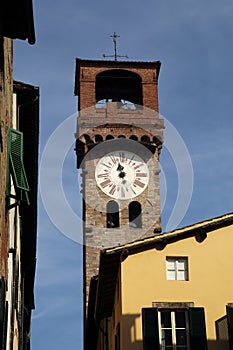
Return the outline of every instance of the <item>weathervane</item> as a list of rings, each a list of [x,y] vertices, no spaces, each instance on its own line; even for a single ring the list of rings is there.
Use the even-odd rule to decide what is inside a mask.
[[[114,32],[114,34],[109,37],[113,38],[114,48],[114,55],[107,55],[103,54],[103,56],[104,58],[109,57],[114,57],[114,59],[116,62],[118,57],[123,57],[128,59],[128,56],[126,55],[118,55],[117,52],[116,42],[117,38],[121,37],[120,36],[116,34],[116,32]]]

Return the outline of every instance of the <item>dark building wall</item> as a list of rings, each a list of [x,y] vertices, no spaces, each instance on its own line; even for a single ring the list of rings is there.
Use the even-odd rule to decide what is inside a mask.
[[[0,223],[1,233],[0,253],[1,261],[0,272],[2,276],[6,277],[7,245],[8,227],[8,223],[7,214],[5,208],[6,203],[5,199],[6,187],[6,176],[7,154],[7,133],[8,127],[10,127],[12,123],[13,90],[12,67],[13,56],[12,53],[12,40],[4,37],[0,39],[0,80],[0,125],[1,129],[0,150]]]

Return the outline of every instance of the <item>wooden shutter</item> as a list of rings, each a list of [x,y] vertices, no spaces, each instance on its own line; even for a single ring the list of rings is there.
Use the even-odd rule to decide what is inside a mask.
[[[158,319],[158,312],[157,308],[143,308],[142,311],[142,315],[143,335],[143,349],[146,350],[158,350],[160,349],[159,340]]]
[[[189,308],[189,316],[190,342],[191,350],[206,350],[207,348],[207,341],[206,334],[205,319],[204,308],[198,307],[194,308]]]
[[[233,350],[233,308],[229,306],[226,306],[227,314],[228,331],[229,342],[229,346],[230,350]]]
[[[120,326],[119,322],[116,329],[115,342],[115,350],[120,350]]]
[[[11,173],[13,180],[15,188],[20,193],[19,200],[23,199],[22,198],[22,192],[24,192],[27,203],[29,204],[29,199],[28,195],[29,187],[24,166],[23,159],[23,133],[17,130],[9,128],[8,131],[8,168],[7,173],[8,171],[7,178],[7,195],[11,196],[10,195],[10,179],[9,174]]]

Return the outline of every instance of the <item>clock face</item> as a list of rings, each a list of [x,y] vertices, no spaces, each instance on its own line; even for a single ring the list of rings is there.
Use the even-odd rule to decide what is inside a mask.
[[[149,171],[147,165],[142,158],[135,154],[131,152],[121,150],[123,151],[115,151],[107,154],[98,161],[95,171],[95,176],[96,182],[99,188],[107,195],[113,198],[123,200],[127,200],[135,197],[139,195],[147,188],[149,180]]]

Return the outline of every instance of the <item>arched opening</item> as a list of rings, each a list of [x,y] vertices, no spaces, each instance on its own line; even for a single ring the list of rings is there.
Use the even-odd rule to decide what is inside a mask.
[[[136,135],[132,135],[128,138],[135,141],[138,141],[138,137]]]
[[[141,77],[137,74],[133,72],[127,70],[117,69],[109,70],[99,73],[96,78],[96,102],[106,100],[106,102],[110,101],[114,102],[118,102],[127,101],[138,105],[142,105],[142,81]]]
[[[100,135],[99,134],[95,135],[94,139],[95,137],[95,142],[98,143],[103,141],[103,137]]]
[[[141,138],[141,142],[146,143],[150,143],[150,139],[149,136],[145,135],[144,134]]]
[[[119,135],[118,138],[127,138],[123,135]]]
[[[161,138],[158,136],[159,137],[155,136],[153,138],[153,143],[157,145],[161,143]]]
[[[106,213],[107,213],[106,220],[106,224],[107,228],[118,228],[119,226],[119,206],[117,202],[113,201],[109,201],[107,204]]]
[[[114,136],[112,135],[107,135],[106,138],[106,140],[109,140],[114,139]]]
[[[87,144],[91,143],[91,139],[89,135],[88,134],[84,134],[83,136],[86,144]]]
[[[129,216],[129,226],[132,228],[141,228],[142,226],[142,220],[141,209],[141,205],[139,202],[135,201],[134,201],[130,203],[128,208]]]

